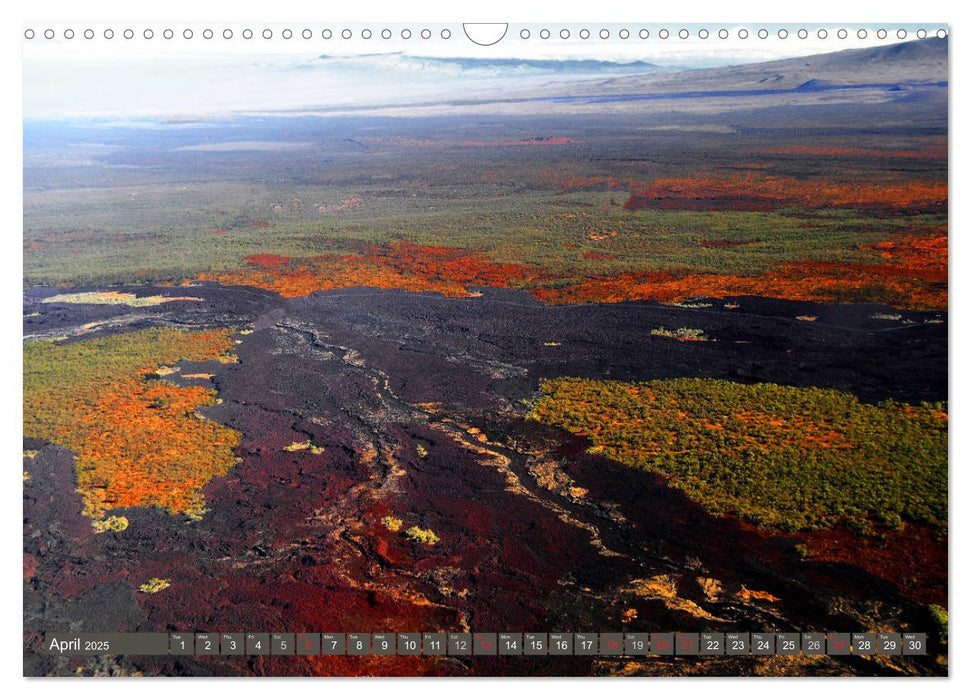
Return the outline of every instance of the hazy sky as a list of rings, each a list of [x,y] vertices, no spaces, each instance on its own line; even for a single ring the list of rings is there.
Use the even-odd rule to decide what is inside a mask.
[[[503,87],[527,87],[556,80],[575,80],[577,73],[527,65],[499,69],[494,66],[478,67],[444,58],[592,59],[622,63],[641,61],[669,68],[704,67],[761,61],[898,42],[901,27],[912,40],[920,28],[933,37],[942,25],[892,25],[884,39],[878,36],[881,25],[747,25],[748,38],[739,38],[740,27],[725,25],[510,25],[504,40],[493,46],[479,47],[465,36],[460,25],[294,25],[254,25],[252,39],[242,37],[247,25],[174,25],[172,39],[163,38],[164,25],[132,25],[133,39],[123,38],[127,25],[62,25],[38,26],[33,39],[24,39],[24,113],[26,117],[85,116],[131,116],[190,117],[244,112],[386,104],[487,93]],[[90,26],[95,38],[85,39],[82,32]],[[429,28],[431,39],[421,39],[421,28]],[[55,32],[53,40],[42,37],[48,27]],[[107,27],[115,33],[109,41],[102,36]],[[280,35],[288,27],[294,34],[287,40]],[[274,32],[270,40],[262,38],[264,28]],[[769,36],[761,39],[756,32],[763,27]],[[182,37],[188,27],[193,33],[192,40]],[[392,34],[387,40],[380,35],[386,27]],[[710,32],[705,40],[698,36],[702,28]],[[403,29],[411,30],[410,39],[401,38]],[[151,40],[142,36],[148,27],[153,33]],[[688,32],[687,40],[677,36],[682,28]],[[326,28],[333,32],[328,40],[321,35]],[[214,33],[211,39],[202,38],[208,28]],[[75,33],[71,40],[63,36],[68,29]],[[345,28],[351,32],[351,39],[341,37]],[[222,37],[225,30],[233,31],[230,40]],[[449,39],[441,39],[442,30],[450,32]],[[846,38],[838,38],[838,30],[845,29]],[[728,32],[727,38],[719,38],[720,29]],[[545,40],[540,33],[545,29],[551,33]],[[601,31],[609,32],[609,39],[600,38]],[[780,28],[789,34],[780,39]]]

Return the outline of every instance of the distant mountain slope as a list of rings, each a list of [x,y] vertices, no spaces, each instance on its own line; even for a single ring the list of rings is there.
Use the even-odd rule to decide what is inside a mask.
[[[575,75],[579,74],[600,75],[624,75],[649,73],[661,70],[660,66],[644,61],[638,60],[622,62],[592,59],[567,59],[563,60],[549,59],[456,57],[444,57],[409,55],[399,53],[363,54],[352,56],[323,54],[318,57],[318,61],[325,64],[352,65],[364,66],[370,64],[388,69],[458,74],[476,77],[521,74]]]
[[[948,39],[930,38],[887,46],[849,50],[770,62],[659,74],[618,77],[600,81],[585,81],[572,85],[567,93],[557,89],[558,94],[584,95],[639,94],[649,93],[708,92],[808,89],[846,85],[935,83],[948,82]]]

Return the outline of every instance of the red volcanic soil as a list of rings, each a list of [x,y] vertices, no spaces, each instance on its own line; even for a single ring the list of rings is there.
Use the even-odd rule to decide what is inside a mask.
[[[23,558],[23,579],[28,580],[34,577],[38,566],[38,560],[34,555],[25,554]]]
[[[902,530],[878,530],[875,536],[861,537],[843,528],[834,530],[800,533],[797,538],[803,540],[809,551],[809,560],[816,562],[839,562],[858,567],[884,580],[896,582],[905,595],[923,603],[940,605],[946,608],[948,604],[948,540],[924,525],[906,524]]]
[[[643,189],[632,189],[624,207],[629,210],[659,209],[714,211],[768,211],[795,206],[807,208],[842,207],[885,210],[939,208],[946,206],[948,194],[947,183],[889,180],[885,182],[862,181],[848,182],[819,178],[807,179],[751,173],[743,175],[723,176],[713,175],[692,177],[656,179]]]

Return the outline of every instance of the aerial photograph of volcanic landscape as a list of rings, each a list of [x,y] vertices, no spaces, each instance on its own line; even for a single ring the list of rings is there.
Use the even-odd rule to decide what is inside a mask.
[[[948,38],[934,35],[848,47],[834,38],[809,55],[637,57],[605,55],[493,57],[453,38],[453,52],[408,50],[339,52],[336,37],[286,45],[292,55],[74,57],[25,49],[23,145],[23,674],[35,676],[948,676]],[[47,653],[45,638],[58,632],[359,633],[917,632],[927,635],[922,655],[294,655],[76,656]]]

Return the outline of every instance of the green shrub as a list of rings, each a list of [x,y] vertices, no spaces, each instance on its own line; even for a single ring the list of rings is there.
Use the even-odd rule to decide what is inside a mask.
[[[948,612],[945,608],[931,603],[927,608],[934,626],[933,633],[942,644],[947,644],[948,640],[948,631],[949,623]]]
[[[943,533],[947,526],[948,423],[945,404],[862,403],[851,394],[832,390],[763,384],[747,385],[720,380],[680,379],[635,383],[569,378],[542,381],[541,394],[527,416],[587,437],[597,453],[633,467],[657,472],[715,514],[731,513],[767,527],[791,530],[827,528],[844,521],[861,535],[873,534],[874,523],[898,527],[903,521],[925,523]]]
[[[433,545],[439,542],[440,538],[430,529],[423,529],[416,526],[412,526],[405,531],[406,536],[414,541],[424,544]]]

